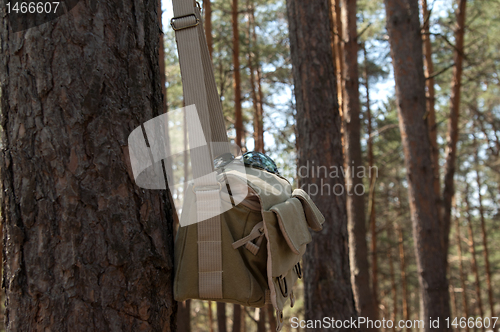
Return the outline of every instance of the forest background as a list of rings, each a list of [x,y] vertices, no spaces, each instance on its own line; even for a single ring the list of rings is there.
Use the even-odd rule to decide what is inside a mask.
[[[478,317],[495,316],[490,305],[498,302],[500,293],[496,287],[500,282],[499,228],[500,150],[500,2],[493,0],[467,1],[463,53],[463,66],[457,148],[455,183],[456,192],[453,199],[449,260],[449,288],[452,317]],[[364,167],[376,166],[378,177],[364,179],[365,204],[368,211],[366,221],[370,282],[380,317],[395,320],[419,320],[419,287],[408,200],[403,149],[398,124],[394,77],[383,1],[358,0],[357,13],[359,84],[361,111],[361,143]],[[295,107],[286,4],[284,0],[247,0],[239,2],[238,15],[241,104],[243,125],[241,137],[244,151],[262,150],[273,158],[284,175],[297,187]],[[445,153],[447,142],[447,124],[450,118],[450,98],[455,62],[458,1],[428,0],[426,14],[421,5],[420,22],[425,22],[422,36],[428,36],[432,49],[433,71],[426,73],[427,81],[434,80],[435,126],[441,180],[444,176]],[[211,1],[211,18],[213,41],[213,64],[230,137],[236,141],[232,10],[231,1]],[[164,31],[167,104],[169,109],[182,108],[182,88],[174,34],[167,24],[173,15],[170,1],[162,1]],[[190,304],[191,329],[196,331],[210,326],[211,331],[231,329],[233,320],[232,306],[227,306],[228,327],[217,325],[216,305],[195,301]],[[244,316],[246,331],[264,331],[264,325],[259,322],[260,312],[246,309]],[[286,311],[285,323],[293,316],[304,318],[303,294],[300,290],[296,307]],[[259,116],[262,120],[263,148],[259,140]],[[331,33],[337,36],[341,25],[337,25]],[[333,11],[341,2],[332,0]],[[342,86],[339,68],[337,84]],[[291,330],[289,324],[285,324],[284,331]]]

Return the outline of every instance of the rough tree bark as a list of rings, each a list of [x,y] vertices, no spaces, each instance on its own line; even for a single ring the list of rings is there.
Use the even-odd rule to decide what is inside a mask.
[[[469,185],[466,181],[466,190],[464,195],[466,207],[467,219],[468,232],[469,240],[469,249],[472,259],[472,267],[475,279],[475,287],[477,307],[479,311],[479,317],[485,317],[484,312],[481,293],[481,287],[479,275],[478,271],[478,267],[476,253],[474,235],[472,225],[471,214],[471,210],[469,200]],[[481,329],[484,332],[485,330],[484,323]]]
[[[8,24],[6,15],[2,15],[0,66],[2,115],[1,190],[3,194],[1,214],[4,221],[5,260],[4,283],[7,298],[6,331],[109,331],[172,331],[176,308],[172,293],[173,246],[171,209],[165,192],[144,190],[136,186],[130,170],[127,141],[130,132],[145,121],[162,113],[162,96],[158,63],[159,28],[157,13],[157,0],[132,1],[124,0],[118,3],[113,1],[81,1],[68,13],[49,23],[14,34]]]
[[[456,165],[457,145],[459,128],[458,126],[460,106],[461,86],[461,81],[463,69],[464,44],[466,6],[466,0],[460,0],[457,12],[456,11],[457,26],[455,32],[455,40],[454,65],[450,99],[451,105],[448,125],[447,140],[447,148],[445,154],[444,179],[444,185],[442,197],[442,211],[441,213],[442,221],[443,250],[447,255],[449,246],[449,236],[451,220],[451,210],[453,197],[455,192],[454,183],[454,177]]]
[[[443,249],[442,241],[443,236],[438,214],[438,209],[435,203],[435,195],[433,187],[434,177],[432,169],[431,146],[428,133],[427,123],[424,119],[426,111],[425,84],[425,78],[423,70],[422,45],[417,0],[385,0],[388,32],[391,48],[395,78],[399,121],[406,166],[409,199],[420,288],[420,302],[421,316],[426,323],[424,330],[429,331],[428,317],[438,318],[442,321],[450,316],[448,285],[446,269],[447,256]],[[439,331],[448,330],[442,323]]]
[[[233,72],[234,80],[233,84],[234,90],[235,124],[236,138],[236,144],[242,149],[243,135],[243,123],[242,116],[241,93],[240,63],[239,58],[239,40],[238,17],[238,0],[232,0],[232,30],[233,38],[232,36]]]
[[[370,286],[370,277],[366,233],[366,219],[364,195],[357,194],[359,189],[363,184],[363,178],[357,176],[358,168],[363,166],[361,143],[361,132],[359,89],[357,29],[356,18],[357,7],[355,0],[341,0],[342,36],[341,48],[342,52],[343,80],[341,81],[343,94],[343,117],[344,153],[346,169],[347,211],[349,239],[349,249],[351,272],[351,281],[357,309],[359,316],[369,318],[373,320],[377,320],[377,304],[375,300],[375,294]],[[375,283],[376,275],[373,275]]]
[[[336,95],[336,75],[331,44],[329,0],[304,1],[300,0],[287,0],[287,9],[289,24],[291,52],[297,112],[297,135],[299,186],[310,193],[318,207],[326,217],[326,221],[321,232],[312,234],[313,239],[304,256],[304,273],[305,317],[309,319],[321,319],[325,317],[336,317],[336,319],[348,319],[357,317],[350,280],[346,205],[344,192],[338,189],[344,187],[344,179],[342,175],[335,177],[319,176],[316,168],[320,166],[341,168],[343,164],[341,137],[341,122]],[[310,167],[315,167],[315,174],[311,174]]]

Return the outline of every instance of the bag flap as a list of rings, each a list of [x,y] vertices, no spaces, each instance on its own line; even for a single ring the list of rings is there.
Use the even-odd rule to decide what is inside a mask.
[[[312,241],[312,238],[307,226],[306,216],[305,216],[303,207],[299,199],[293,197],[284,202],[276,205],[270,209],[277,215],[279,226],[283,236],[293,253],[299,255],[301,250],[300,250],[302,246]]]
[[[319,231],[323,229],[322,224],[324,223],[325,219],[321,212],[319,210],[310,197],[304,190],[300,189],[295,189],[292,194],[292,197],[299,199],[302,204],[309,227],[315,231]]]

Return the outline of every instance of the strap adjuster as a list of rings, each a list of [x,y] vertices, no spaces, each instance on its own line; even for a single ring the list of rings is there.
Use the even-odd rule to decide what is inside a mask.
[[[183,15],[185,16],[174,17],[171,19],[170,24],[173,30],[176,31],[198,26],[200,22],[200,19],[193,13],[194,14]],[[192,23],[188,23],[189,22],[190,21],[185,22],[188,24],[184,26],[182,26],[176,27],[175,23],[179,20],[184,19],[190,18],[190,17],[194,18],[194,22]]]

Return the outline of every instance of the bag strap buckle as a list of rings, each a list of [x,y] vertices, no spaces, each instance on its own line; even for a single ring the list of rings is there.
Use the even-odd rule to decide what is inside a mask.
[[[170,24],[173,30],[177,31],[198,26],[200,22],[200,19],[193,13],[194,14],[183,15],[185,16],[174,17],[171,19]],[[176,26],[176,22],[178,22],[180,26]]]

